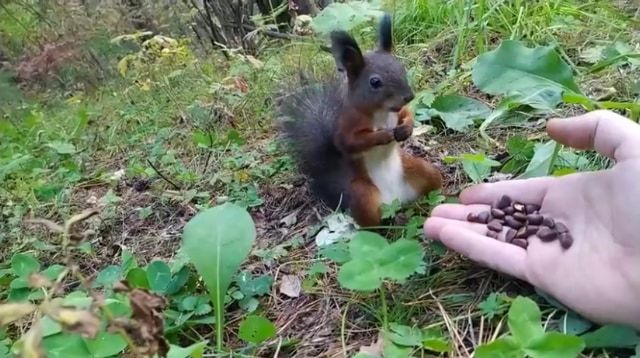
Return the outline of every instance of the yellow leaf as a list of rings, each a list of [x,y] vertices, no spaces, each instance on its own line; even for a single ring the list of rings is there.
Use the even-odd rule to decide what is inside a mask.
[[[125,77],[128,70],[128,66],[130,58],[129,56],[126,56],[120,60],[117,65],[118,72],[119,72],[122,77]]]
[[[35,311],[38,306],[28,303],[9,303],[5,304],[0,304],[0,325],[4,326],[29,314]]]

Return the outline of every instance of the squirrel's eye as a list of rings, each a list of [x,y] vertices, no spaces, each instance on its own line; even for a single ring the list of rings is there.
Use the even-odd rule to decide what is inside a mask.
[[[375,89],[382,87],[382,80],[378,77],[373,77],[371,78],[370,79],[370,85]]]

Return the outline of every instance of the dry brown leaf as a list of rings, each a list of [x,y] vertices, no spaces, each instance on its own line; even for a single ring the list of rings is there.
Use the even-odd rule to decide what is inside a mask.
[[[9,303],[5,304],[0,304],[0,325],[2,326],[6,325],[23,317],[30,314],[36,310],[37,306],[29,303]]]
[[[28,279],[28,283],[29,287],[38,289],[39,288],[47,287],[51,287],[52,283],[49,279],[42,275],[38,273],[33,273],[29,275]]]
[[[293,275],[286,275],[282,277],[280,285],[280,292],[287,296],[292,297],[299,297],[301,290],[301,281],[297,276]]]
[[[34,323],[26,334],[22,338],[22,347],[20,355],[21,358],[46,358],[45,354],[41,346],[42,336],[42,328],[39,320]]]
[[[72,217],[65,222],[65,228],[67,232],[76,224],[78,223],[86,220],[93,216],[97,215],[100,212],[96,209],[86,209],[80,213],[72,216]]]
[[[38,218],[34,219],[27,219],[23,222],[30,224],[39,224],[44,226],[48,228],[51,232],[56,233],[62,233],[64,232],[64,228],[60,225],[56,223],[46,219],[41,219]]]
[[[369,346],[362,346],[359,351],[360,353],[364,353],[370,355],[374,357],[382,357],[384,345],[384,341],[383,334],[379,333],[377,340]]]
[[[86,338],[94,339],[95,338],[100,329],[100,319],[93,313],[87,310],[81,310],[69,308],[66,308],[51,304],[42,304],[43,311],[51,318],[61,324],[61,325],[66,331],[75,332]]]
[[[164,323],[162,312],[168,305],[168,301],[162,296],[151,293],[146,290],[136,288],[129,291],[126,285],[122,284],[119,290],[127,292],[133,311],[131,319],[121,318],[112,321],[108,331],[112,332],[122,330],[130,337],[135,344],[139,354],[152,356],[156,354],[160,357],[166,357],[169,350],[169,345],[164,336]]]

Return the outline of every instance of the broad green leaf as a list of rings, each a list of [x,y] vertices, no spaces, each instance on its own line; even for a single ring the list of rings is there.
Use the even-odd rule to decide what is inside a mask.
[[[312,276],[317,274],[321,274],[329,272],[329,267],[325,264],[321,262],[314,262],[309,269],[308,274],[308,275]]]
[[[481,153],[475,154],[465,153],[460,156],[460,161],[462,162],[463,168],[465,172],[470,178],[474,183],[481,183],[484,179],[488,177],[491,172],[491,168],[499,166],[501,163],[487,157]]]
[[[533,358],[571,358],[578,357],[579,353],[583,351],[585,347],[585,344],[582,338],[563,334],[558,332],[548,332],[538,339],[532,342],[522,349]]]
[[[191,345],[187,347],[182,347],[174,345],[170,345],[169,351],[166,358],[203,358],[204,350],[208,343],[208,341],[204,340],[206,341],[199,342]]]
[[[583,335],[582,337],[586,343],[586,348],[625,348],[632,347],[640,343],[640,337],[639,333],[630,327],[618,325],[606,325],[592,332]]]
[[[562,318],[560,323],[563,333],[567,334],[576,335],[582,334],[588,330],[592,327],[592,323],[585,319],[572,312],[567,312]]]
[[[14,272],[17,276],[25,278],[31,274],[40,271],[40,264],[36,258],[29,254],[17,253],[12,256],[11,261],[11,266]]]
[[[170,269],[168,265],[161,261],[157,260],[150,263],[146,269],[147,277],[151,290],[158,293],[164,294],[171,280],[171,273]]]
[[[380,275],[375,264],[370,261],[362,259],[354,259],[341,266],[338,275],[338,280],[341,286],[347,289],[368,292],[373,291],[379,288],[382,282]]]
[[[353,237],[349,243],[350,256],[354,259],[363,259],[375,261],[382,251],[389,246],[386,240],[378,234],[366,231],[360,231]]]
[[[55,150],[58,154],[72,154],[76,152],[76,149],[74,145],[70,143],[57,141],[55,141],[50,143],[49,142],[48,146]]]
[[[467,97],[455,95],[446,95],[435,98],[431,106],[443,120],[447,127],[460,132],[464,132],[473,124],[475,119],[485,119],[491,112],[490,108],[480,101]]]
[[[122,265],[121,263],[122,270],[124,275],[127,275],[129,271],[133,269],[138,267],[138,264],[136,259],[131,252],[127,250],[123,250],[121,255]]]
[[[62,332],[62,326],[51,318],[46,315],[41,318],[42,336],[45,337],[50,336]]]
[[[256,311],[259,305],[259,301],[254,297],[246,297],[244,298],[238,302],[240,307],[240,308],[249,313]]]
[[[501,306],[496,293],[491,293],[485,300],[481,302],[478,306],[487,318],[492,319],[496,314],[500,314],[502,311]]]
[[[349,253],[349,249],[347,244],[343,242],[340,242],[332,244],[320,248],[319,253],[323,256],[331,260],[336,263],[341,264],[346,262],[350,260],[351,258]]]
[[[434,327],[432,328],[424,329],[422,333],[422,344],[425,349],[436,352],[445,353],[450,351],[451,347],[447,339],[439,327]]]
[[[180,291],[188,281],[190,273],[189,267],[183,266],[172,278],[168,285],[166,289],[166,295],[172,295]]]
[[[567,90],[580,94],[579,87],[575,84],[571,67],[561,59],[552,46],[545,46],[533,48],[528,48],[521,42],[513,40],[505,40],[494,50],[485,53],[479,56],[473,67],[472,74],[472,80],[479,89],[486,93],[494,95],[503,95],[509,93],[517,92],[525,94],[530,92],[532,88],[538,89],[546,87],[561,93]]]
[[[541,324],[541,313],[538,307],[534,301],[526,297],[518,296],[512,303],[508,315],[508,325],[515,340],[523,346],[525,346],[541,337],[544,333],[544,330]]]
[[[240,325],[238,335],[241,339],[249,343],[259,344],[275,336],[277,332],[275,325],[267,319],[260,316],[252,315],[246,317],[244,321]]]
[[[378,7],[369,2],[363,1],[351,1],[348,3],[342,3],[334,2],[325,7],[320,13],[313,18],[311,25],[314,31],[319,34],[327,34],[335,30],[343,30],[348,31],[364,23],[379,18],[382,14]]]
[[[394,323],[389,324],[390,331],[387,336],[395,343],[402,346],[415,346],[417,347],[422,345],[423,336],[423,332],[419,328],[402,325]]]
[[[525,179],[529,178],[546,176],[550,174],[553,163],[553,159],[558,145],[555,141],[551,140],[543,144],[536,144],[534,155],[524,173],[519,178]]]
[[[388,246],[381,254],[378,262],[380,266],[378,271],[383,277],[395,280],[403,280],[407,278],[416,271],[422,260],[424,253],[419,242],[415,240],[400,239]]]
[[[411,353],[414,348],[408,347],[404,347],[394,344],[387,336],[383,343],[383,358],[407,358],[411,357]]]
[[[474,358],[524,358],[524,354],[519,346],[512,339],[506,338],[502,338],[493,341],[487,344],[481,345],[477,347],[474,354]]]
[[[111,286],[118,282],[121,278],[122,274],[122,268],[117,265],[111,265],[100,271],[95,280],[95,285],[100,286]]]
[[[141,268],[137,267],[133,268],[127,273],[126,280],[132,287],[137,288],[151,288],[147,276],[147,272]]]
[[[60,265],[55,264],[48,267],[40,273],[43,275],[43,276],[52,281],[55,281],[58,277],[61,274],[65,271],[66,267],[61,265]]]
[[[86,346],[93,358],[99,358],[110,357],[118,354],[125,348],[127,347],[127,342],[118,334],[114,334],[103,332],[99,332],[95,339],[85,339]]]
[[[42,339],[42,346],[45,352],[47,358],[83,358],[92,357],[83,338],[78,335],[67,333],[60,333]]]
[[[224,317],[224,297],[239,267],[249,254],[256,236],[256,230],[252,219],[248,212],[243,208],[234,204],[228,203],[200,212],[185,225],[183,235],[183,249],[205,282],[213,305],[216,316],[217,346],[222,349],[222,337]]]
[[[269,275],[262,275],[254,279],[249,272],[243,270],[238,276],[236,280],[238,287],[242,293],[246,296],[260,296],[270,293],[273,282],[273,277]]]

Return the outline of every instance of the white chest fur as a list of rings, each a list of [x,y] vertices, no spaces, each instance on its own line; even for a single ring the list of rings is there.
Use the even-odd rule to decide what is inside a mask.
[[[389,204],[396,199],[403,203],[417,199],[417,192],[405,181],[401,157],[401,148],[397,142],[394,141],[386,145],[376,146],[363,154],[364,163],[370,178],[380,191],[382,203]],[[374,115],[374,129],[386,129],[395,128],[398,122],[397,113],[389,112],[384,111]]]

